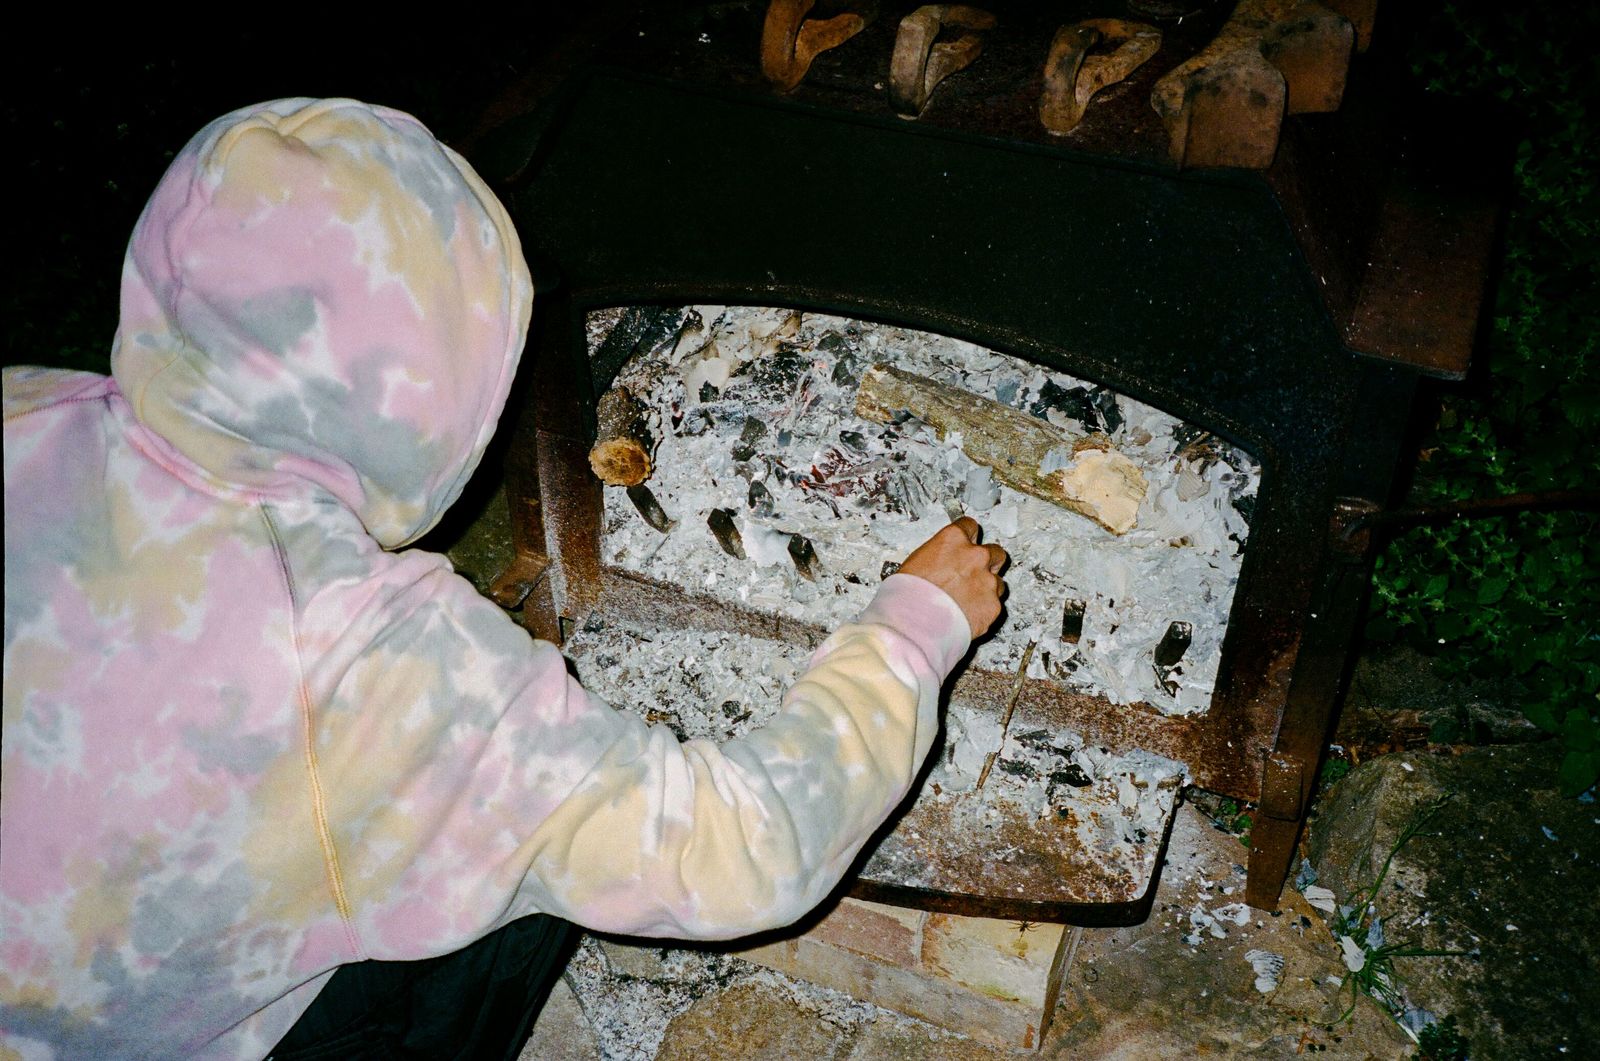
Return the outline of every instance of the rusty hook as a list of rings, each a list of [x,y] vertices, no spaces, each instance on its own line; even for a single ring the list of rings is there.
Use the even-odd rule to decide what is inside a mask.
[[[768,8],[762,33],[760,62],[763,75],[781,92],[790,92],[803,81],[815,56],[847,41],[867,25],[875,12],[875,4],[863,5],[863,10],[849,10],[828,18],[806,19],[807,15],[815,5],[816,0],[772,0]]]
[[[1160,30],[1146,24],[1111,18],[1096,18],[1061,27],[1052,41],[1044,67],[1044,85],[1039,104],[1040,120],[1052,135],[1065,135],[1082,120],[1091,98],[1102,89],[1124,79],[1153,56],[1161,48],[1162,36]],[[1090,50],[1101,44],[1115,46],[1109,54],[1089,55]]]
[[[982,39],[976,31],[988,30],[996,24],[995,15],[971,6],[938,4],[920,7],[901,20],[891,60],[889,95],[890,104],[901,117],[913,119],[919,116],[936,86],[945,78],[971,64],[982,51]],[[935,43],[940,31],[945,26],[972,31],[946,42]]]

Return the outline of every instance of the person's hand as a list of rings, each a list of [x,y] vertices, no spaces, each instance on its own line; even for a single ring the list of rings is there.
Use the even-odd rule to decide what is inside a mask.
[[[900,567],[898,572],[918,576],[941,588],[955,601],[967,618],[974,639],[984,634],[999,616],[1005,584],[1000,574],[1009,559],[1005,550],[998,545],[978,543],[982,529],[973,518],[963,516],[941,530],[911,553]]]

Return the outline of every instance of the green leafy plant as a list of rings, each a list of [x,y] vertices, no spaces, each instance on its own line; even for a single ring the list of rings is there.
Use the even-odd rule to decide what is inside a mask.
[[[1317,788],[1319,792],[1330,787],[1348,774],[1353,767],[1350,760],[1335,754],[1330,754],[1323,764],[1319,776]]]
[[[1456,1016],[1450,1015],[1422,1029],[1417,1035],[1418,1049],[1414,1056],[1415,1061],[1467,1061],[1469,1045],[1457,1027]]]
[[[1340,985],[1341,992],[1348,989],[1351,1001],[1336,1023],[1350,1018],[1363,995],[1370,997],[1394,1016],[1399,1017],[1407,1009],[1401,981],[1393,963],[1400,958],[1460,956],[1466,952],[1425,948],[1406,941],[1391,942],[1386,939],[1384,919],[1378,915],[1376,901],[1396,855],[1453,797],[1447,793],[1422,809],[1400,833],[1370,886],[1335,912],[1330,928],[1342,951],[1347,972]]]
[[[1250,835],[1253,824],[1253,817],[1247,808],[1231,799],[1224,799],[1213,816],[1213,820],[1221,829],[1236,836],[1241,844],[1248,848],[1250,844]]]
[[[1412,70],[1429,92],[1502,104],[1525,120],[1516,149],[1504,258],[1486,346],[1488,373],[1477,383],[1444,395],[1436,423],[1423,442],[1411,500],[1427,504],[1517,492],[1585,487],[1593,477],[1592,441],[1600,427],[1600,363],[1593,324],[1600,316],[1594,202],[1600,126],[1594,119],[1593,63],[1581,50],[1589,29],[1600,28],[1600,10],[1444,3],[1424,26],[1412,53]],[[1436,654],[1446,674],[1508,681],[1530,720],[1565,743],[1559,783],[1566,794],[1575,796],[1600,780],[1600,624],[1600,518],[1592,513],[1556,512],[1473,520],[1416,529],[1395,540],[1378,559],[1367,637],[1376,641],[1404,640]]]

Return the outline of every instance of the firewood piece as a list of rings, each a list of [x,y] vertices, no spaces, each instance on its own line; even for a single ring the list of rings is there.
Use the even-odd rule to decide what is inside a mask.
[[[625,387],[615,387],[602,396],[596,408],[598,426],[597,439],[589,454],[590,465],[595,475],[610,486],[636,486],[648,479],[653,469],[651,456],[653,442],[648,423],[648,407]]]
[[[1052,41],[1044,67],[1044,85],[1039,104],[1040,120],[1052,135],[1064,135],[1077,126],[1085,114],[1091,97],[1100,90],[1124,79],[1159,50],[1162,38],[1160,31],[1145,24],[1110,18],[1098,18],[1060,27]],[[1089,55],[1090,49],[1103,42],[1116,46],[1108,55]]]
[[[983,41],[977,32],[964,33],[952,40],[935,43],[943,27],[976,31],[991,29],[996,21],[993,14],[971,6],[954,4],[935,4],[921,6],[903,18],[897,33],[890,66],[889,103],[902,118],[913,119],[920,115],[937,85],[945,78],[971,64],[982,51]]]
[[[864,373],[854,409],[863,418],[887,424],[904,410],[930,425],[941,438],[958,433],[961,447],[972,460],[990,468],[997,480],[1012,488],[1090,518],[1116,535],[1132,529],[1148,486],[1143,474],[1130,458],[1112,449],[1106,435],[1073,436],[1046,422],[995,401],[879,363]]]
[[[1274,157],[1284,114],[1335,111],[1341,101],[1354,39],[1350,21],[1313,0],[1242,0],[1215,39],[1203,50],[1162,77],[1153,88],[1151,103],[1168,130],[1170,159],[1179,166],[1229,166],[1265,169]]]
[[[763,75],[781,92],[791,92],[803,81],[815,56],[847,41],[867,25],[874,13],[870,5],[866,11],[847,11],[828,18],[806,18],[817,0],[771,0],[767,10],[761,41],[760,65]]]

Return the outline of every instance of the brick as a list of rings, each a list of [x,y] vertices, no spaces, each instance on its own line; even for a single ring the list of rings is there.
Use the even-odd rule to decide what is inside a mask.
[[[924,930],[921,959],[928,970],[990,996],[1042,1007],[1045,1001],[1052,962],[1061,945],[1065,929],[1059,925],[930,914]]]
[[[1037,1048],[1053,1013],[1059,979],[1058,959],[1068,936],[1060,925],[1029,925],[1024,932],[1018,922],[916,912],[848,899],[804,934],[739,953],[748,960],[923,1020],[982,1042],[1009,1047]]]
[[[922,926],[928,915],[922,911],[871,903],[846,898],[811,931],[812,938],[891,964],[911,968],[919,963],[922,950]]]

